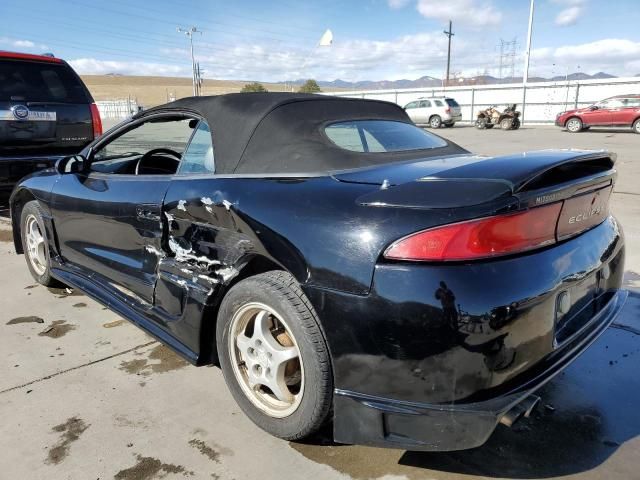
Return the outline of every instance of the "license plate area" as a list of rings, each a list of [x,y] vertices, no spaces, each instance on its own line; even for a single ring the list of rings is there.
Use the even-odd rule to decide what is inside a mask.
[[[562,240],[569,237],[576,235],[597,225],[606,219],[609,214],[609,200],[613,186],[608,186],[603,188],[574,197],[565,200],[560,215],[558,222],[557,233],[558,240]]]
[[[555,340],[555,345],[559,346],[571,338],[577,333],[597,314],[598,306],[597,299],[600,293],[598,282],[599,276],[597,272],[593,273],[562,292],[557,296],[556,307]],[[569,299],[570,307],[566,313],[562,313],[562,309],[561,305],[564,295],[568,295]]]

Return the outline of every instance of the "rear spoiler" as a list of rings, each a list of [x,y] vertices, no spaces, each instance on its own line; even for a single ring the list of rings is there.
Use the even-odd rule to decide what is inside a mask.
[[[602,186],[612,184],[615,179],[614,165],[616,158],[615,154],[604,151],[546,150],[515,155],[489,158],[443,169],[412,181],[394,185],[389,182],[383,182],[378,190],[363,195],[356,200],[361,206],[376,206],[424,209],[453,208],[467,207],[494,202],[511,204],[507,199],[518,198],[521,205],[534,206],[569,197],[594,185]]]

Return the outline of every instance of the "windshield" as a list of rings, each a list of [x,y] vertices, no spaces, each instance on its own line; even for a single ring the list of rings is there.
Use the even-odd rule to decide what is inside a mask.
[[[348,150],[358,152],[378,153],[439,148],[447,145],[444,140],[421,129],[412,124],[397,121],[381,120],[360,120],[334,123],[327,126],[324,131],[331,141],[339,147]]]

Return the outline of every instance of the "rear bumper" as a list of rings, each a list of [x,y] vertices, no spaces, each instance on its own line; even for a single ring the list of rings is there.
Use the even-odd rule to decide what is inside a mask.
[[[545,362],[540,363],[513,382],[503,385],[498,395],[479,401],[464,403],[436,404],[402,401],[339,389],[335,389],[335,407],[334,438],[340,442],[411,450],[440,451],[462,450],[477,447],[485,443],[503,417],[507,412],[532,394],[564,369],[606,330],[621,310],[627,297],[627,291],[618,290],[607,294],[607,303],[576,336]]]

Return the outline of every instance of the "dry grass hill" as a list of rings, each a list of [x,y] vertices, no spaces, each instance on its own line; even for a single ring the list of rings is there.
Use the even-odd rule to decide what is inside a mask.
[[[192,84],[190,78],[172,77],[137,76],[105,75],[81,75],[82,78],[95,100],[112,100],[132,98],[137,100],[138,104],[147,108],[167,102],[172,96],[176,99],[192,95]],[[250,82],[242,81],[212,80],[206,79],[203,84],[203,95],[210,95],[239,92],[244,85]],[[291,91],[291,85],[269,83],[262,83],[269,91]]]

